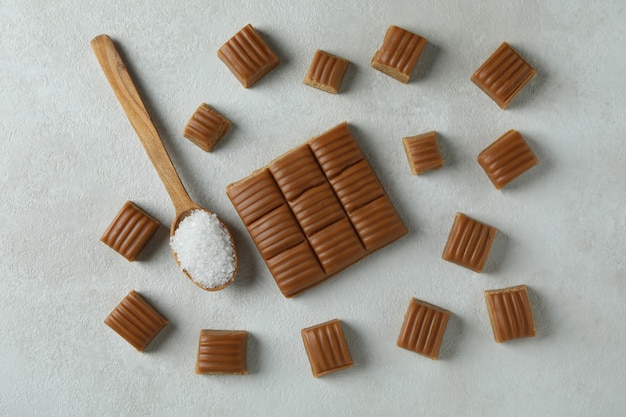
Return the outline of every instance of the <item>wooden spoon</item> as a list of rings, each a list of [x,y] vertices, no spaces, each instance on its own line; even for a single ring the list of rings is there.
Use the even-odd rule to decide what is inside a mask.
[[[194,210],[202,210],[208,213],[213,214],[192,201],[184,187],[175,169],[150,116],[129,74],[125,65],[114,44],[108,35],[103,34],[98,36],[91,41],[91,45],[100,64],[111,86],[161,179],[175,207],[176,215],[170,230],[170,236],[173,236],[180,222]],[[228,286],[234,280],[238,267],[236,249],[231,233],[223,222],[218,218],[221,225],[228,234],[233,249],[234,259],[234,272],[226,283],[217,287],[208,288],[199,284],[184,270],[185,275],[201,288],[210,291],[220,290]],[[176,262],[180,266],[176,253],[173,251]]]

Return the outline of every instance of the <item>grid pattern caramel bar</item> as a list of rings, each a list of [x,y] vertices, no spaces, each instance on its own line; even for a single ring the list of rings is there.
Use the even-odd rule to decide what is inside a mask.
[[[230,128],[230,121],[224,117],[211,107],[204,102],[197,109],[187,124],[184,129],[183,136],[191,141],[206,152],[210,152],[224,135]]]
[[[539,163],[537,158],[528,145],[520,133],[514,130],[510,130],[498,139],[479,154],[477,159],[491,181],[497,189],[501,189],[513,180],[531,168]]]
[[[497,231],[497,229],[473,219],[461,213],[457,213],[455,217],[452,229],[442,256],[443,259],[457,264],[478,272],[482,271]]]
[[[303,83],[326,92],[337,94],[339,90],[342,81],[349,65],[349,61],[321,50],[317,50],[314,55],[311,65],[304,79]]]
[[[168,321],[151,306],[140,294],[133,290],[120,302],[104,321],[104,323],[116,332],[139,351],[143,351],[162,329],[167,325]]]
[[[474,83],[498,104],[504,110],[509,103],[518,92],[536,75],[536,70],[508,44],[504,41],[498,48],[470,78]]]
[[[224,44],[218,51],[218,56],[227,66],[230,70],[246,89],[251,87],[265,75],[279,64],[279,59],[263,40],[256,30],[249,24],[248,24]]]
[[[437,141],[436,132],[433,131],[419,135],[403,138],[403,143],[410,167],[413,175],[421,174],[431,170],[437,169],[442,167],[444,163]]]
[[[309,328],[303,329],[301,333],[312,371],[314,377],[320,377],[329,373],[344,369],[352,366],[353,362],[345,340],[344,334],[339,320],[335,319]]]
[[[371,62],[371,66],[376,69],[404,83],[408,83],[411,74],[427,41],[426,39],[418,35],[396,26],[390,26],[385,35],[382,47],[375,54]]]
[[[131,262],[134,261],[161,224],[129,200],[127,201],[102,236],[100,240]]]
[[[345,122],[281,156],[248,177],[228,186],[227,194],[242,220],[281,291],[288,298],[320,283],[378,249],[406,234],[407,230],[392,205],[383,188]]]
[[[242,375],[247,374],[247,341],[248,331],[242,331],[212,330],[203,329],[200,333],[197,361],[195,370],[196,374],[219,374]]]
[[[423,301],[412,298],[407,311],[405,315],[404,320],[397,343],[399,347],[409,350],[430,358],[434,360],[438,358],[439,350],[451,312]]]
[[[519,338],[532,337],[536,335],[535,327],[530,300],[528,294],[528,288],[524,285],[502,289],[485,291],[485,298],[495,340],[499,343],[509,340]]]

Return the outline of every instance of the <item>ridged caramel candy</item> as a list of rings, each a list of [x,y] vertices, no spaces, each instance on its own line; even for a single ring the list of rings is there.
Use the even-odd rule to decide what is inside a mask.
[[[404,318],[404,320],[397,343],[399,347],[412,351],[430,358],[434,360],[438,358],[439,350],[451,312],[423,301],[412,298]]]
[[[329,373],[341,370],[352,366],[353,362],[345,338],[341,325],[339,320],[335,319],[315,326],[303,329],[301,332],[306,351],[309,359],[312,371],[314,377],[320,377]]]
[[[539,163],[537,158],[528,145],[520,133],[511,129],[479,154],[477,160],[488,176],[491,181],[497,189],[501,189],[513,180],[531,168]]]
[[[473,219],[461,213],[457,213],[445,248],[442,257],[443,259],[457,264],[478,272],[482,271],[497,231],[497,229]]]
[[[195,370],[196,374],[219,374],[244,375],[248,373],[247,368],[247,345],[248,331],[214,330],[203,329],[200,333],[198,352]]]
[[[304,79],[303,83],[319,89],[326,92],[337,94],[339,90],[342,81],[349,65],[349,61],[321,50],[317,50],[314,55],[311,65]]]
[[[485,291],[485,298],[490,319],[495,340],[498,343],[517,338],[534,337],[536,332],[532,310],[527,288],[524,284],[518,286],[495,290],[489,290]]]
[[[230,121],[220,114],[214,109],[205,103],[202,103],[197,109],[187,124],[184,129],[183,136],[191,141],[206,152],[210,152],[229,129],[231,124]]]
[[[371,66],[376,69],[404,83],[408,83],[411,74],[428,40],[422,37],[397,26],[390,26],[385,35],[382,47],[376,53],[372,59]]]
[[[437,169],[442,167],[444,163],[437,141],[436,132],[432,131],[424,134],[408,137],[404,137],[402,140],[411,170],[414,176],[428,171]]]

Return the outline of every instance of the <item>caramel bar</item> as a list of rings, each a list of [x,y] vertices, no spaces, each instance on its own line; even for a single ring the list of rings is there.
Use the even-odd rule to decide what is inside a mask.
[[[419,135],[410,137],[405,137],[402,139],[404,147],[412,173],[416,175],[424,173],[428,171],[437,169],[442,167],[444,163],[437,141],[436,132],[433,131]]]
[[[265,75],[279,64],[279,59],[263,40],[255,29],[249,24],[248,24],[224,44],[218,51],[218,56],[227,66],[230,70],[246,89],[251,87]]]
[[[501,189],[523,173],[539,163],[537,158],[519,132],[511,129],[479,154],[477,159],[489,178],[497,189]]]
[[[408,232],[398,216],[378,179],[357,144],[345,122],[283,155],[250,176],[228,186],[227,193],[280,289],[286,297],[291,297],[318,284],[351,265],[370,253],[390,243]]]
[[[404,83],[408,83],[410,76],[427,41],[426,39],[418,35],[396,26],[390,26],[385,35],[382,47],[376,53],[372,59],[371,66],[376,69]]]
[[[495,340],[498,343],[517,338],[534,337],[536,333],[532,310],[527,288],[524,284],[518,286],[496,290],[489,290],[485,291],[485,298]]]
[[[474,83],[498,104],[504,110],[509,103],[518,92],[536,75],[535,69],[509,45],[504,41],[500,46],[470,78]]]
[[[184,129],[183,136],[191,141],[206,152],[210,152],[218,142],[230,128],[230,121],[224,117],[207,104],[203,103],[197,109],[187,124]]]
[[[342,81],[349,65],[349,61],[321,50],[317,50],[310,67],[304,79],[303,83],[319,89],[326,92],[337,94],[339,90]]]
[[[407,311],[404,317],[404,321],[397,342],[397,346],[417,353],[421,355],[426,356],[434,360],[438,358],[439,350],[451,312],[423,301],[412,298]]]
[[[127,201],[100,239],[103,242],[123,256],[129,261],[134,261],[161,224],[129,200]]]
[[[445,248],[442,257],[443,259],[457,264],[478,272],[482,271],[494,238],[497,232],[497,229],[473,219],[461,213],[457,213]]]
[[[167,325],[168,321],[159,313],[138,293],[133,290],[120,302],[104,321],[104,323],[125,339],[129,343],[139,351],[143,351],[162,329]]]
[[[303,329],[301,332],[304,344],[310,363],[312,371],[314,377],[320,377],[324,375],[350,367],[354,364],[349,352],[341,325],[339,320],[335,319],[315,326]]]
[[[242,375],[247,374],[247,341],[248,331],[242,331],[208,330],[204,329],[200,332],[198,353],[195,371],[198,374],[223,374]]]

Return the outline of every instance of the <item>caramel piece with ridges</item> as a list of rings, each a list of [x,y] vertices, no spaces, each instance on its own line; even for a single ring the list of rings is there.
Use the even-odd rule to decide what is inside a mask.
[[[304,241],[305,238],[296,220],[286,204],[285,203],[248,226],[248,230],[256,245],[264,259],[269,259],[290,248]]]
[[[470,78],[474,83],[498,104],[504,110],[509,103],[518,92],[536,75],[535,69],[510,46],[504,41],[498,48]]]
[[[134,261],[161,224],[129,200],[127,201],[100,239],[104,243],[126,258],[129,261]]]
[[[497,229],[473,219],[461,213],[457,213],[445,248],[442,257],[443,259],[457,264],[478,272],[482,271],[497,231]]]
[[[255,29],[249,24],[248,24],[224,44],[218,51],[218,56],[227,66],[230,70],[246,89],[251,87],[265,75],[279,64],[279,59],[263,40]]]
[[[312,371],[314,377],[320,377],[329,373],[341,370],[352,366],[353,362],[339,320],[335,319],[318,325],[303,329],[301,332],[306,351],[309,359]]]
[[[417,353],[430,358],[434,360],[438,358],[439,351],[451,312],[423,301],[412,298],[409,304],[397,342],[397,346]]]
[[[368,252],[372,252],[405,235],[408,231],[386,195],[384,195],[362,207],[349,213],[349,217]]]
[[[311,139],[308,143],[324,173],[330,181],[345,169],[363,159],[364,155],[358,146],[346,122],[344,122],[322,134]]]
[[[385,195],[384,189],[368,163],[365,159],[361,159],[360,161],[346,168],[338,175],[332,178],[330,182],[339,199],[347,212],[350,213],[360,208],[378,198]]]
[[[321,266],[319,260],[307,240],[298,245],[285,251],[274,257],[265,261],[280,290],[286,298],[290,298],[320,283],[328,278]]]
[[[326,92],[336,94],[338,93],[341,83],[349,65],[349,61],[321,50],[317,50],[314,55],[311,65],[304,79],[303,83]]]
[[[390,26],[385,35],[382,47],[376,53],[372,59],[371,64],[372,67],[404,83],[408,83],[411,74],[427,41],[426,39],[418,35],[396,26]]]
[[[310,243],[324,269],[327,274],[334,274],[354,263],[365,256],[365,250],[350,221],[345,217],[320,231],[309,238]]]
[[[477,159],[479,163],[485,171],[491,181],[497,189],[501,189],[513,180],[531,168],[539,163],[537,158],[519,132],[511,129],[479,154]]]
[[[103,322],[112,329],[139,351],[143,351],[162,329],[167,325],[168,321],[155,310],[140,294],[133,290],[120,302]]]
[[[423,134],[410,137],[404,137],[402,140],[411,170],[414,176],[420,174],[433,170],[441,168],[444,163],[437,141],[436,132],[433,131]]]
[[[210,152],[230,128],[231,122],[207,104],[203,103],[197,109],[187,124],[184,129],[183,136],[191,141],[206,152]]]
[[[241,375],[247,374],[247,343],[248,331],[213,330],[204,329],[200,331],[198,354],[195,370],[196,374],[218,374]]]
[[[528,290],[525,285],[522,285],[503,289],[485,291],[485,298],[495,340],[498,343],[517,338],[534,337],[536,332]]]
[[[286,202],[274,179],[268,169],[265,168],[252,175],[228,187],[227,193],[238,213],[245,225],[249,225],[264,215],[275,209],[282,204]]]

